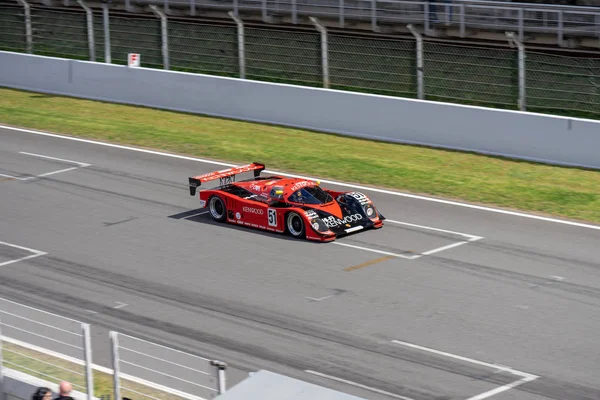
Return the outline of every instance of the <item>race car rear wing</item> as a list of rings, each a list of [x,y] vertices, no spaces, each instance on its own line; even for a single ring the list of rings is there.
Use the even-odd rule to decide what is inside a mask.
[[[202,183],[218,179],[220,180],[220,186],[235,181],[235,176],[247,172],[254,171],[254,177],[258,177],[265,168],[264,164],[254,162],[254,163],[226,169],[205,174],[192,177],[189,177],[189,183],[190,195],[194,196],[198,187],[200,187]]]

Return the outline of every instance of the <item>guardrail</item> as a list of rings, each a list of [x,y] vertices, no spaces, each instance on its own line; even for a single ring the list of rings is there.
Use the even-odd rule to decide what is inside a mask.
[[[141,398],[154,399],[151,395],[140,392],[122,383],[121,377],[135,376],[146,381],[158,383],[162,386],[179,389],[174,393],[184,398],[190,398],[190,393],[199,394],[194,399],[208,399],[225,392],[226,388],[225,371],[227,365],[223,362],[193,355],[176,350],[154,343],[117,332],[111,330],[110,335],[112,346],[114,378],[114,387],[115,399],[121,399],[121,392],[133,393],[136,397]]]
[[[0,344],[3,340],[12,346],[0,346],[1,353],[9,353],[11,357],[0,357],[0,368],[3,363],[12,369],[16,369],[40,378],[57,382],[64,380],[70,381],[76,389],[87,393],[89,400],[93,399],[94,393],[93,376],[91,366],[92,352],[90,338],[90,326],[82,322],[60,316],[0,298]],[[66,357],[80,361],[84,366],[83,370],[78,370],[35,358],[25,350],[23,343],[36,342],[36,347],[62,354]]]
[[[213,398],[226,391],[226,362],[208,359],[117,332],[110,331],[111,347],[113,358],[113,369],[93,365],[90,336],[90,325],[5,299],[0,298],[0,388],[3,381],[3,366],[56,385],[64,380],[71,382],[76,390],[86,394],[88,400],[95,400],[93,370],[113,376],[113,387],[114,399],[121,399],[121,392],[128,392],[126,398],[147,399],[156,399],[158,393],[171,399],[202,400]],[[102,398],[111,398],[105,393]]]
[[[369,24],[372,31],[379,32],[383,26],[415,24],[424,26],[425,34],[435,34],[433,28],[455,29],[460,37],[466,37],[469,30],[503,31],[508,30],[517,32],[519,40],[525,41],[525,34],[545,34],[554,36],[561,47],[565,44],[565,36],[593,38],[600,38],[600,7],[585,7],[509,2],[461,0],[418,1],[402,0],[117,0],[112,4],[121,4],[129,11],[140,5],[162,5],[167,15],[174,9],[183,10],[193,17],[200,10],[210,10],[226,12],[232,10],[237,17],[242,13],[259,15],[264,22],[281,21],[297,24],[302,18],[306,24],[309,16],[336,21],[338,26],[343,28],[361,22]],[[46,5],[61,4],[58,0],[36,0]],[[74,0],[62,0],[63,5],[74,5]]]

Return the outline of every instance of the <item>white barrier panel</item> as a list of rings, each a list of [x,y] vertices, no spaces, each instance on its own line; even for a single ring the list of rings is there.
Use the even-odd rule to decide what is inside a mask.
[[[600,169],[600,122],[596,121],[415,100],[383,96],[244,80],[178,72],[102,64],[0,51],[0,86],[167,109],[310,129],[373,139],[461,150],[557,164]]]

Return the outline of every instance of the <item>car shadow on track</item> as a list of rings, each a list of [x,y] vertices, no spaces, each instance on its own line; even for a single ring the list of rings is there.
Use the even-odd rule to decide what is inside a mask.
[[[306,243],[323,244],[317,241],[296,239],[286,234],[266,231],[264,230],[247,226],[241,226],[234,224],[214,221],[210,216],[207,208],[199,208],[197,209],[191,210],[168,216],[168,218],[188,221],[213,226],[223,226],[238,231],[251,233],[287,241],[301,241]]]

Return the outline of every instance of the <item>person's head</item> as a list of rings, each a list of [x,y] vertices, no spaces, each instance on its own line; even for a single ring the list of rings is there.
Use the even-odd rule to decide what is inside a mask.
[[[36,391],[32,397],[32,400],[52,400],[52,392],[49,388],[43,387],[39,387]]]
[[[66,396],[70,394],[72,390],[72,385],[68,382],[64,381],[60,383],[59,387],[60,395],[62,396]]]

